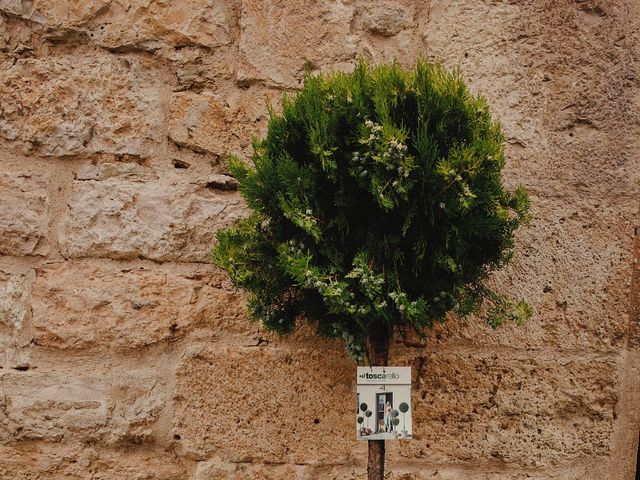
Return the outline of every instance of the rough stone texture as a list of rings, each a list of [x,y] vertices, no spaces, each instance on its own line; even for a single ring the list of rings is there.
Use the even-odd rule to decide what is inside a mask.
[[[356,45],[358,37],[350,31],[350,21],[354,13],[354,6],[322,0],[316,3],[311,9],[306,2],[272,2],[268,0],[243,1],[240,22],[239,51],[243,62],[238,71],[238,79],[244,83],[260,80],[282,87],[294,87],[298,85],[306,67],[317,68],[336,65],[348,66],[356,55]]]
[[[224,274],[206,262],[217,230],[247,213],[222,160],[231,153],[249,158],[252,136],[264,133],[267,102],[278,108],[281,93],[299,88],[304,70],[351,69],[358,56],[411,65],[420,54],[460,68],[473,90],[482,91],[502,124],[507,142],[506,185],[524,183],[531,193],[535,219],[519,233],[514,263],[491,279],[495,288],[530,301],[536,313],[527,324],[492,330],[479,319],[450,319],[421,340],[407,336],[392,346],[392,363],[413,365],[415,439],[387,445],[390,480],[601,480],[634,478],[640,420],[640,251],[638,246],[640,165],[639,4],[635,0],[413,1],[260,1],[0,0],[0,471],[0,478],[215,480],[221,479],[350,480],[364,477],[366,445],[352,438],[353,366],[337,342],[316,339],[309,327],[284,340],[247,321],[243,295],[232,290]]]
[[[187,477],[187,469],[174,454],[170,451],[129,446],[118,449],[111,449],[82,445],[70,445],[48,442],[24,442],[15,446],[0,446],[0,456],[3,460],[0,464],[0,477],[14,480],[34,480],[44,478],[78,480],[89,479],[102,480],[119,480],[133,478],[137,480],[181,480]]]
[[[153,432],[150,427],[157,418],[163,406],[162,384],[160,379],[148,376],[150,371],[127,371],[106,379],[98,372],[76,375],[50,372],[38,373],[30,372],[2,373],[3,413],[3,429],[2,436],[14,440],[42,440],[59,442],[66,438],[89,442],[103,441],[107,443],[124,442],[142,442],[150,438]]]
[[[188,0],[179,2],[165,2],[85,0],[48,0],[32,2],[22,2],[14,0],[2,0],[0,7],[5,12],[33,22],[44,27],[48,38],[59,40],[71,37],[90,38],[99,45],[116,50],[138,49],[154,51],[166,44],[171,47],[193,45],[213,48],[232,43],[237,6],[230,2]]]
[[[494,288],[506,291],[516,298],[526,298],[536,312],[545,311],[545,316],[535,316],[523,326],[509,325],[495,331],[481,320],[476,318],[465,319],[452,318],[446,324],[436,326],[426,343],[473,345],[497,345],[528,349],[554,346],[559,349],[571,351],[589,349],[614,352],[625,345],[629,320],[629,266],[632,260],[631,244],[638,202],[632,197],[612,200],[594,199],[578,203],[567,203],[565,198],[542,197],[534,194],[532,198],[534,219],[525,231],[518,235],[519,245],[512,264],[494,276],[492,281]]]
[[[28,255],[37,255],[46,253],[46,238],[48,231],[48,220],[49,200],[45,180],[34,175],[14,175],[6,173],[0,173],[0,203],[2,207],[0,211],[0,254],[21,256]]]
[[[32,339],[31,328],[31,312],[29,308],[29,301],[31,286],[30,275],[11,274],[0,271],[0,368],[22,368],[28,366],[29,347]]]
[[[189,148],[195,151],[220,153],[225,150],[228,144],[229,129],[227,127],[231,122],[221,105],[212,96],[199,95],[192,92],[180,92],[173,95],[170,108],[169,138],[178,145]]]
[[[199,262],[206,262],[217,229],[230,224],[245,213],[245,208],[237,196],[208,186],[207,178],[199,180],[179,175],[164,175],[152,169],[134,164],[108,165],[86,168],[79,172],[71,188],[68,215],[64,222],[59,238],[63,251],[70,257],[106,257],[123,259],[144,258],[164,261],[169,260]]]
[[[331,356],[312,350],[284,350],[269,348],[193,348],[185,352],[177,368],[176,376],[174,433],[181,436],[181,445],[187,454],[203,459],[214,452],[231,462],[288,463],[347,463],[352,456],[353,430],[351,410],[355,393],[351,379],[355,374],[355,366],[338,353]],[[240,362],[262,366],[259,370],[237,367]],[[197,423],[190,421],[193,410],[201,412],[201,421]],[[332,442],[318,442],[317,438],[331,438]]]
[[[145,156],[163,137],[163,103],[158,101],[162,87],[157,70],[144,57],[124,56],[67,55],[53,58],[20,58],[12,68],[0,71],[0,137],[20,143],[25,152],[49,156],[65,156],[101,152]]]
[[[526,354],[512,354],[508,360],[497,353],[461,352],[452,353],[435,352],[420,359],[421,369],[417,372],[416,381],[423,393],[414,400],[414,430],[419,442],[402,442],[401,455],[420,457],[428,454],[430,458],[443,463],[456,463],[492,459],[525,467],[548,467],[572,457],[607,455],[617,399],[615,391],[615,363],[606,357],[559,357],[543,353],[532,359]]]
[[[195,329],[206,327],[231,335],[247,332],[250,326],[246,321],[240,295],[225,288],[226,280],[220,273],[203,268],[192,268],[179,272],[175,269],[162,269],[155,267],[137,267],[114,265],[109,268],[102,265],[65,262],[44,267],[37,271],[32,302],[33,316],[33,339],[37,345],[63,349],[71,348],[93,349],[114,347],[123,348],[137,348],[165,341],[175,341]]]

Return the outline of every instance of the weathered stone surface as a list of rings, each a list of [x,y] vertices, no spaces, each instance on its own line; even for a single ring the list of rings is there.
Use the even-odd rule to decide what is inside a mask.
[[[72,438],[85,442],[98,441],[109,443],[145,442],[154,434],[152,428],[164,405],[165,400],[162,394],[163,380],[155,373],[144,370],[119,371],[110,378],[106,378],[98,371],[83,374],[46,372],[40,373],[30,370],[26,372],[0,373],[0,385],[3,401],[0,423],[2,437],[14,440],[38,440],[57,441]]]
[[[212,155],[217,159],[226,157],[230,154],[243,154],[247,157],[251,156],[250,139],[263,132],[267,114],[267,104],[278,106],[280,94],[268,89],[254,87],[246,89],[233,89],[225,91],[224,94],[205,91],[200,93],[188,92],[178,92],[173,94],[171,98],[169,126],[169,139],[177,145],[194,151]]]
[[[0,173],[0,254],[9,255],[41,255],[47,252],[46,236],[48,231],[49,197],[44,179],[37,175]]]
[[[424,12],[420,25],[430,56],[445,59],[449,65],[460,65],[466,79],[489,98],[493,113],[501,120],[510,148],[509,177],[528,186],[560,194],[571,190],[605,196],[612,191],[637,192],[640,159],[631,145],[634,135],[626,135],[629,125],[638,123],[638,116],[630,107],[638,90],[632,44],[625,32],[629,29],[628,2],[556,2],[549,0],[537,2],[515,2],[474,4],[463,2],[433,2],[431,8]]]
[[[633,257],[631,270],[632,270],[631,280],[630,311],[630,327],[629,346],[636,349],[640,349],[640,223],[639,221],[634,230],[633,249],[632,253]]]
[[[400,456],[418,458],[434,463],[472,463],[484,459],[527,467],[549,467],[562,462],[587,456],[592,458],[609,455],[617,400],[615,359],[611,357],[562,357],[554,353],[540,353],[533,356],[512,351],[484,353],[469,349],[456,352],[433,352],[413,360],[415,374],[413,403],[414,441],[401,443]]]
[[[362,23],[361,27],[372,33],[384,36],[393,36],[414,26],[415,6],[408,2],[394,2],[385,1],[372,4],[362,1],[357,13],[358,21]]]
[[[245,207],[236,193],[208,188],[206,179],[195,181],[177,174],[170,176],[167,172],[161,179],[156,171],[130,163],[126,168],[115,164],[82,170],[73,184],[69,204],[69,210],[60,235],[60,242],[65,254],[71,257],[106,257],[123,259],[144,258],[165,261],[170,260],[200,262],[206,262],[214,241],[216,230],[231,223],[245,214]]]
[[[10,446],[0,446],[0,477],[13,480],[61,479],[70,480],[85,480],[89,478],[97,480],[121,480],[125,479],[148,480],[183,480],[188,477],[187,470],[173,452],[160,449],[143,449],[130,445],[117,450],[79,444],[44,442],[26,442]]]
[[[121,57],[94,55],[77,57],[67,56],[45,59],[19,59],[12,68],[0,72],[0,136],[21,145],[25,151],[48,156],[63,156],[100,152],[116,154],[148,155],[158,142],[164,139],[162,122],[163,112],[161,77],[146,59],[132,56]]]
[[[355,393],[353,382],[356,367],[343,355],[325,355],[322,351],[273,349],[269,347],[247,348],[200,348],[194,346],[185,353],[176,371],[174,433],[180,436],[179,444],[186,454],[200,459],[214,453],[233,462],[274,462],[297,463],[322,462],[341,463],[352,458],[356,441],[353,437],[352,406]],[[192,416],[194,411],[200,412],[197,419]],[[237,368],[242,364],[252,368]]]
[[[533,194],[532,199],[533,221],[519,232],[516,251],[513,261],[504,270],[497,272],[489,283],[496,290],[516,299],[524,298],[534,309],[534,316],[523,325],[508,324],[494,330],[478,317],[465,320],[450,318],[445,325],[436,325],[424,345],[439,344],[491,345],[531,349],[554,347],[566,351],[586,350],[617,351],[625,344],[629,320],[629,285],[634,225],[637,218],[637,199],[620,197],[615,201],[587,200],[540,196]]]
[[[309,478],[308,470],[304,467],[295,465],[273,465],[237,463],[226,463],[220,459],[216,459],[204,462],[198,462],[193,480],[234,480],[238,479],[267,480],[297,480],[303,478]]]
[[[58,348],[90,349],[103,348],[135,348],[178,339],[197,328],[207,328],[217,336],[247,333],[251,327],[246,318],[240,295],[225,288],[227,281],[220,272],[210,267],[194,268],[178,270],[174,268],[103,266],[88,262],[67,262],[47,266],[37,271],[33,300],[33,337],[37,345]]]
[[[524,480],[570,480],[580,478],[606,478],[607,473],[601,469],[595,469],[583,464],[572,466],[569,473],[563,473],[562,469],[545,469],[543,473],[537,469],[525,470],[512,470],[504,466],[490,463],[475,467],[449,466],[440,464],[432,466],[421,466],[407,467],[406,462],[392,462],[386,462],[386,468],[389,472],[385,474],[385,479],[394,480]],[[316,480],[321,480],[327,478],[334,480],[358,480],[367,477],[366,466],[359,468],[336,467],[302,477]],[[605,475],[600,477],[593,476],[599,474]]]
[[[199,151],[213,152],[219,154],[226,150],[227,145],[225,141],[229,135],[231,119],[227,117],[227,113],[215,98],[210,95],[199,95],[192,92],[181,92],[173,94],[170,109],[169,138],[178,145]]]
[[[5,0],[0,3],[0,10],[34,22],[45,27],[47,36],[57,39],[73,36],[82,35],[99,45],[114,49],[130,49],[155,50],[165,45],[173,46],[195,45],[212,48],[227,44],[233,41],[237,12],[237,8],[233,2],[190,0],[175,2],[118,1],[96,0],[85,1],[65,0],[43,0],[35,2],[18,2],[11,0]]]
[[[536,313],[526,325],[492,331],[477,319],[465,324],[454,319],[434,330],[426,341],[394,345],[391,362],[414,365],[415,440],[387,443],[389,480],[589,480],[634,478],[639,419],[637,353],[640,341],[631,239],[638,217],[640,142],[638,79],[640,3],[632,0],[550,0],[491,2],[321,0],[316,2],[278,1],[0,0],[0,351],[0,479],[230,479],[353,480],[365,477],[367,445],[352,438],[353,367],[339,341],[319,340],[307,325],[287,339],[263,332],[244,318],[244,300],[205,262],[217,229],[245,213],[221,160],[232,152],[249,159],[252,135],[262,136],[267,122],[265,98],[277,108],[280,94],[298,87],[304,70],[351,69],[357,56],[412,65],[419,53],[460,68],[473,90],[483,90],[507,137],[506,184],[524,183],[532,194],[535,220],[520,232],[514,264],[492,279],[495,289],[530,301]]]
[[[31,280],[28,275],[4,273],[0,269],[0,368],[24,368],[28,366],[29,347],[32,339],[31,326],[30,294],[31,286]]]
[[[267,0],[243,1],[240,22],[240,36],[239,47],[243,64],[238,67],[238,80],[244,84],[257,80],[284,87],[299,87],[305,67],[320,68],[329,66],[345,68],[352,64],[356,56],[358,35],[350,31],[350,24],[355,8],[351,5],[324,0],[314,4],[313,9],[303,2],[274,3]]]

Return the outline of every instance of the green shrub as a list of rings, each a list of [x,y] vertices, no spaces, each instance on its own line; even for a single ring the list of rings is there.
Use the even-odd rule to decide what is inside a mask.
[[[504,265],[513,254],[515,229],[528,219],[529,199],[522,186],[507,192],[500,176],[505,163],[502,132],[498,123],[492,119],[485,98],[470,93],[459,72],[420,60],[409,72],[396,64],[373,66],[361,61],[353,72],[306,76],[303,90],[292,97],[284,97],[281,115],[271,110],[266,138],[254,142],[253,166],[233,157],[228,166],[253,214],[230,228],[218,232],[212,260],[228,272],[234,284],[248,292],[251,317],[262,322],[266,328],[284,334],[291,333],[302,319],[314,323],[320,335],[342,337],[349,353],[359,361],[366,355],[372,329],[411,328],[420,334],[451,311],[463,315],[478,312],[484,300],[489,307],[485,318],[494,327],[507,320],[524,321],[532,312],[524,301],[514,302],[488,289],[484,282],[492,271]]]

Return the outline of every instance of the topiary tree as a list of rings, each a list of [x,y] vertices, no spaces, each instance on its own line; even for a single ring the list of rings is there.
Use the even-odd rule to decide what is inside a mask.
[[[397,426],[399,422],[400,421],[396,418],[400,415],[399,414],[398,410],[394,409],[391,412],[391,422],[393,426]]]
[[[235,285],[249,292],[249,314],[268,329],[283,334],[291,333],[303,319],[315,325],[319,335],[342,338],[352,358],[376,365],[387,365],[389,340],[394,331],[412,329],[420,334],[452,311],[464,316],[479,311],[484,302],[487,321],[494,327],[508,319],[522,322],[531,312],[525,302],[514,302],[490,290],[484,283],[492,271],[504,265],[513,253],[515,229],[528,219],[529,200],[522,186],[511,192],[505,189],[500,175],[505,163],[503,137],[499,124],[492,119],[485,98],[470,94],[459,73],[421,60],[409,72],[395,64],[374,67],[360,61],[353,72],[306,76],[303,89],[295,96],[283,98],[281,115],[272,110],[265,138],[254,142],[253,165],[231,157],[228,170],[238,179],[240,191],[253,213],[230,228],[218,232],[212,260],[227,271]],[[384,441],[369,441],[369,479],[381,479],[384,471]]]
[[[365,403],[361,403],[360,406],[360,411],[363,412],[366,416],[366,412],[368,411],[368,405]],[[367,429],[368,427],[368,421],[367,423]]]
[[[357,419],[357,421],[358,425],[362,425],[363,421],[364,423],[364,418],[362,416],[358,416]],[[360,434],[360,431],[359,432]]]
[[[368,419],[372,416],[372,412],[370,410],[366,410],[364,413],[366,418],[367,418],[367,428],[369,428],[368,425]]]
[[[405,415],[408,411],[409,410],[409,406],[406,402],[402,402],[401,404],[400,402],[399,409],[400,411],[403,415],[403,431],[407,432],[406,431],[406,428]]]
[[[400,421],[399,420],[397,417],[395,417],[391,419],[391,422],[393,427],[393,431],[397,438],[397,430],[396,428]]]

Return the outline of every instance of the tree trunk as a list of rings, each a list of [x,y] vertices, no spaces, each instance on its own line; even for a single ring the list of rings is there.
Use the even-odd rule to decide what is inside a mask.
[[[376,325],[372,330],[369,338],[370,356],[370,361],[372,366],[387,366],[389,349],[389,339],[390,333],[388,327],[384,325]],[[385,440],[368,440],[368,480],[384,480],[385,447]],[[377,410],[377,404],[373,407]]]

